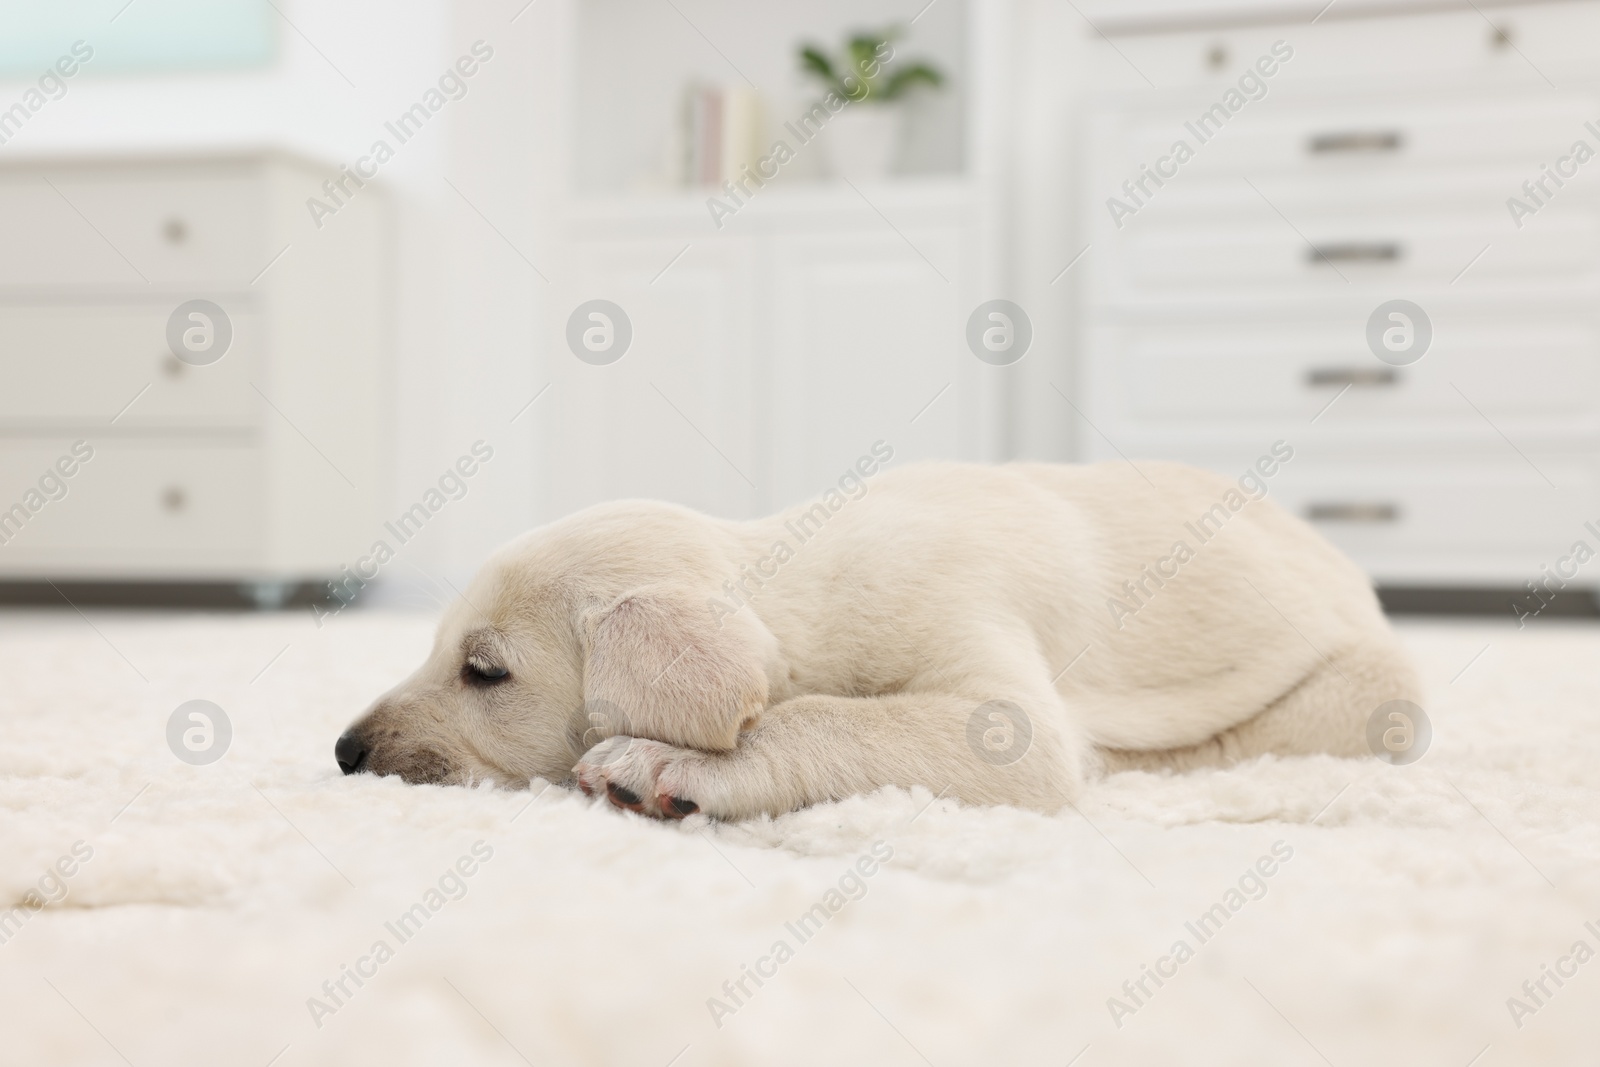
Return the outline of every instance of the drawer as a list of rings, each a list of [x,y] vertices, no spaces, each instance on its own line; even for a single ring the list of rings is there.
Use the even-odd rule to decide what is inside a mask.
[[[1270,498],[1289,512],[1307,520],[1379,582],[1394,584],[1502,585],[1514,588],[1540,576],[1540,566],[1566,553],[1579,537],[1600,550],[1600,540],[1582,525],[1600,515],[1600,474],[1594,462],[1574,455],[1534,455],[1535,462],[1561,489],[1553,490],[1527,463],[1506,449],[1481,448],[1424,454],[1412,448],[1389,455],[1328,452],[1291,438],[1296,454],[1267,480]],[[1275,436],[1264,434],[1255,440],[1225,448],[1210,446],[1143,447],[1136,438],[1118,437],[1118,445],[1135,458],[1167,459],[1204,467],[1235,480],[1266,452]],[[1089,458],[1121,463],[1118,454],[1102,443],[1098,448],[1085,438]],[[1600,571],[1584,574],[1590,583],[1600,583]]]
[[[1296,53],[1286,70],[1300,81],[1335,79],[1359,87],[1403,80],[1411,84],[1434,84],[1447,77],[1471,77],[1481,82],[1535,91],[1546,87],[1541,71],[1558,85],[1567,85],[1593,71],[1600,37],[1600,6],[1583,3],[1500,3],[1440,12],[1407,12],[1393,0],[1341,0],[1330,8],[1325,0],[1294,0],[1228,5],[1180,0],[1081,0],[1070,9],[1069,25],[1094,43],[1090,58],[1097,64],[1089,84],[1143,84],[1130,66],[1164,87],[1224,88],[1277,39],[1290,41]],[[1111,37],[1115,45],[1099,40],[1100,32]]]
[[[1414,583],[1422,581],[1520,584],[1539,577],[1539,568],[1581,537],[1600,547],[1583,528],[1583,520],[1594,518],[1600,487],[1593,464],[1579,460],[1538,457],[1539,466],[1561,489],[1557,492],[1520,458],[1484,455],[1405,459],[1394,463],[1321,461],[1303,451],[1272,479],[1271,493],[1280,505],[1306,519],[1380,581]]]
[[[1443,170],[1465,164],[1500,164],[1525,169],[1490,202],[1498,206],[1543,164],[1565,155],[1576,139],[1596,140],[1583,124],[1600,118],[1600,97],[1588,93],[1506,98],[1504,93],[1489,95],[1466,88],[1447,100],[1420,100],[1408,93],[1398,105],[1393,98],[1344,99],[1336,104],[1305,101],[1284,93],[1248,105],[1216,131],[1214,125],[1201,130],[1208,139],[1202,143],[1194,128],[1213,100],[1197,97],[1192,106],[1122,113],[1105,118],[1105,162],[1121,179],[1134,176],[1140,164],[1154,165],[1181,138],[1195,149],[1195,157],[1180,168],[1174,183],[1179,186],[1201,177],[1238,179],[1273,174],[1323,175],[1337,179],[1360,173],[1388,174],[1420,170]]]
[[[250,383],[259,359],[260,323],[248,304],[220,298],[218,302],[229,314],[233,337],[227,353],[218,361],[201,367],[178,360],[166,344],[167,322],[179,302],[133,305],[0,305],[0,429],[52,429],[84,427],[103,432],[115,418],[117,428],[240,428],[255,425],[261,405]]]
[[[1207,427],[1247,420],[1305,425],[1325,409],[1318,430],[1357,429],[1362,435],[1484,430],[1483,418],[1473,405],[1515,437],[1555,433],[1593,433],[1600,428],[1600,333],[1592,320],[1576,317],[1552,320],[1519,313],[1495,320],[1461,307],[1434,310],[1432,344],[1419,362],[1395,367],[1378,360],[1366,345],[1364,318],[1286,323],[1198,323],[1178,327],[1096,331],[1091,358],[1110,394],[1098,393],[1095,402],[1150,430]]]
[[[87,441],[93,456],[85,462],[59,464],[73,456],[73,438],[0,439],[0,575],[11,577],[42,573],[53,577],[176,577],[260,568],[264,544],[265,512],[263,458],[255,449],[242,446],[189,447],[171,442]],[[60,477],[61,469],[73,469],[72,477]]]
[[[1324,205],[1297,204],[1298,211],[1279,205],[1296,223],[1292,229],[1258,200],[1258,221],[1126,229],[1120,250],[1107,257],[1103,298],[1118,301],[1204,301],[1221,298],[1323,299],[1372,292],[1374,305],[1396,294],[1397,286],[1420,303],[1428,293],[1547,293],[1593,279],[1600,270],[1600,219],[1594,211],[1568,211],[1557,225],[1530,225],[1517,233],[1502,213],[1350,213]],[[1454,288],[1450,283],[1471,263],[1471,269]]]
[[[192,285],[201,292],[250,284],[279,250],[267,248],[268,203],[266,179],[251,172],[225,169],[196,173],[197,169],[101,172],[91,168],[36,169],[31,167],[0,171],[0,216],[6,220],[7,240],[0,256],[0,287],[27,288]]]

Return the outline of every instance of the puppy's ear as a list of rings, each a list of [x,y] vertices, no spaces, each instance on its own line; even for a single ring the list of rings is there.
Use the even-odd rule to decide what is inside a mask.
[[[777,641],[749,610],[718,620],[707,598],[680,589],[655,586],[633,590],[610,603],[587,610],[583,627],[587,648],[584,676],[585,704],[617,707],[625,719],[624,729],[632,735],[701,750],[731,750],[740,731],[754,725],[769,696],[765,664]]]

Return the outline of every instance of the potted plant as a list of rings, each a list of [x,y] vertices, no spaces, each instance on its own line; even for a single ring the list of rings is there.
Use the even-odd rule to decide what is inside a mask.
[[[847,102],[830,120],[827,126],[830,158],[835,172],[849,179],[876,180],[889,174],[902,133],[903,101],[917,87],[939,88],[945,79],[938,69],[923,61],[895,64],[893,43],[902,33],[893,28],[879,32],[859,32],[849,37],[836,61],[814,44],[806,43],[798,50],[802,71],[820,81],[828,93]]]

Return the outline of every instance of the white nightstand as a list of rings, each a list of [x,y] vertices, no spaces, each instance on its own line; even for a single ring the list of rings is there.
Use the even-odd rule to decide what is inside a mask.
[[[382,190],[347,182],[338,212],[314,222],[307,198],[330,199],[322,184],[339,172],[276,152],[207,156],[30,160],[0,165],[0,211],[8,235],[0,250],[0,581],[244,583],[260,603],[271,603],[300,582],[330,578],[368,547],[380,527],[387,453],[390,231]],[[229,331],[232,339],[219,359],[216,348]]]

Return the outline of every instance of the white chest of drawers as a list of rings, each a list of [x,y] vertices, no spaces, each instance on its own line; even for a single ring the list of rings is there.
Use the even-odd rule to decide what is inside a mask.
[[[0,414],[0,580],[292,583],[332,577],[371,543],[384,490],[389,329],[386,208],[379,188],[359,188],[318,228],[305,204],[334,172],[273,152],[230,156],[123,160],[37,160],[0,166]],[[199,299],[220,307],[233,336],[224,355],[174,355],[167,328],[179,306]],[[78,441],[90,460],[60,464]],[[179,314],[182,327],[221,327]]]
[[[1080,386],[1091,423],[1082,430],[1081,451],[1092,458],[1170,457],[1237,474],[1280,438],[1296,449],[1271,488],[1279,501],[1313,521],[1386,585],[1521,587],[1586,533],[1583,523],[1600,517],[1600,159],[1587,162],[1518,226],[1506,203],[1581,140],[1600,151],[1600,48],[1600,12],[1591,4],[1536,4],[1329,23],[1130,33],[1110,58],[1169,76],[1159,87],[1101,95],[1090,108],[1084,218],[1099,270],[1086,274]],[[1380,361],[1365,340],[1368,318],[1395,298],[1413,301],[1429,316],[1434,339],[1422,359],[1402,367]],[[1188,125],[1219,99],[1275,40],[1288,42],[1295,54],[1203,144]],[[1197,150],[1161,187],[1148,181],[1137,202],[1122,188],[1182,137]],[[1113,196],[1138,206],[1117,225],[1106,203]]]

